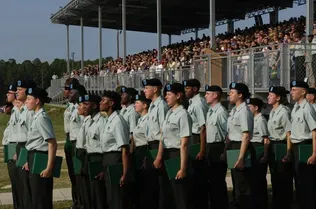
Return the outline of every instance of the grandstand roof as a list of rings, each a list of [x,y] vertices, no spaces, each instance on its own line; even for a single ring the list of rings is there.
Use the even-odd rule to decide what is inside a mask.
[[[71,0],[67,5],[51,16],[52,23],[70,25],[80,25],[80,18],[84,17],[84,26],[91,27],[98,27],[98,5],[102,6],[102,12],[103,28],[114,29],[122,29],[122,12],[120,0]],[[189,0],[161,0],[162,28],[162,34],[180,35],[182,30],[193,28],[208,28],[209,22],[209,0],[201,0],[197,1]],[[293,0],[262,0],[258,1],[250,0],[216,0],[216,21],[221,21],[227,19],[245,19],[245,14],[273,7],[285,8],[293,6]],[[156,0],[126,0],[126,21],[127,30],[133,31],[148,32],[156,33]]]

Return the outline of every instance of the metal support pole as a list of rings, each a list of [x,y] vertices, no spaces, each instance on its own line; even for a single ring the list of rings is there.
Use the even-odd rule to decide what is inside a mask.
[[[229,19],[227,22],[227,32],[230,33],[234,33],[234,23],[232,19]]]
[[[215,50],[216,49],[216,45],[215,30],[216,26],[215,19],[215,0],[210,0],[210,22],[209,20],[210,26],[209,25],[210,29],[210,37],[211,41],[210,45],[211,49]]]
[[[168,35],[169,39],[169,42],[168,42],[170,46],[172,43],[172,35],[170,34]]]
[[[119,36],[120,32],[121,31],[117,30],[117,58],[118,60],[120,55],[119,54],[120,48],[119,50],[120,45],[119,47],[120,43],[119,44],[120,40],[119,42]]]
[[[66,42],[67,46],[67,73],[71,74],[70,73],[70,45],[69,41],[70,43],[69,38],[70,40],[69,35],[69,25],[66,26],[67,31],[67,35],[65,36],[67,36],[66,40],[67,44]]]
[[[159,63],[161,60],[161,0],[157,0],[157,49],[158,53],[157,55],[159,56],[157,56]]]
[[[84,68],[84,30],[83,23],[83,19],[81,16],[80,20],[81,26],[81,70],[85,69]]]
[[[123,65],[127,64],[126,63],[126,0],[122,0],[122,25],[123,41]]]
[[[307,9],[306,14],[306,36],[313,34],[313,30],[314,16],[314,1],[312,0],[306,0],[306,5]]]
[[[198,36],[198,28],[195,28],[195,40],[197,40]]]
[[[99,25],[99,69],[101,68],[102,64],[102,9],[100,5],[98,8],[98,15],[99,21],[98,19]]]

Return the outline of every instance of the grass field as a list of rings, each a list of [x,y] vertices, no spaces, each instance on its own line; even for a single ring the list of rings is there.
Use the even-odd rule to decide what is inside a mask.
[[[55,202],[54,205],[54,209],[68,209],[71,205],[71,201],[61,201],[59,202]],[[12,209],[12,205],[10,205],[2,206],[4,205],[0,206],[0,209]]]

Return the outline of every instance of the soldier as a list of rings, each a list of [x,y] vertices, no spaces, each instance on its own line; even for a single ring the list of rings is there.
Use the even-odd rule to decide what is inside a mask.
[[[254,124],[253,135],[251,139],[252,146],[256,149],[256,156],[254,164],[252,167],[256,177],[256,185],[253,189],[254,203],[254,207],[260,209],[258,208],[267,209],[268,207],[268,201],[267,182],[266,178],[267,170],[268,156],[270,140],[268,139],[269,134],[267,126],[267,121],[261,113],[262,107],[263,109],[264,104],[262,100],[257,98],[252,98],[247,100],[248,107],[254,116]]]
[[[227,134],[227,124],[228,114],[227,110],[223,107],[221,103],[222,89],[218,86],[210,86],[206,85],[205,88],[206,93],[205,96],[206,101],[210,106],[207,114],[206,131],[207,142],[206,149],[206,153],[208,166],[207,173],[209,192],[209,198],[212,209],[229,209],[228,201],[228,197],[226,181],[227,165],[222,156],[224,156],[226,150],[225,141]]]
[[[236,105],[232,110],[228,119],[228,137],[230,141],[230,149],[234,150],[239,149],[240,151],[239,156],[235,165],[233,169],[231,170],[232,178],[234,178],[234,189],[236,201],[236,209],[252,209],[252,195],[251,191],[252,183],[252,172],[251,168],[246,168],[244,164],[245,157],[247,152],[250,151],[253,160],[254,157],[254,153],[250,143],[253,131],[253,116],[249,109],[245,103],[246,99],[250,97],[250,94],[248,86],[242,83],[238,83],[232,82],[229,87],[229,99],[230,103]]]
[[[166,85],[165,89],[166,93],[166,100],[170,109],[163,124],[162,133],[162,138],[160,142],[157,156],[154,162],[154,165],[156,169],[162,168],[162,164],[165,160],[180,157],[179,169],[174,179],[168,180],[166,168],[163,168],[162,177],[159,181],[160,191],[161,189],[160,203],[162,203],[161,208],[168,208],[187,209],[191,208],[189,190],[190,181],[189,183],[188,160],[188,149],[191,142],[190,142],[192,127],[192,120],[188,113],[181,104],[182,102],[184,91],[184,85],[177,83],[176,83]]]
[[[16,148],[17,160],[20,154],[20,150],[25,147],[28,138],[27,136],[31,126],[33,119],[34,111],[30,110],[26,107],[26,98],[27,100],[26,90],[29,88],[36,88],[36,83],[31,80],[19,80],[17,83],[17,98],[22,104],[18,112],[18,120],[16,128],[16,132],[18,141]],[[22,197],[22,208],[26,209],[28,208],[32,208],[32,200],[29,182],[29,175],[28,171],[22,170],[22,168],[18,168],[18,173],[20,182],[20,186],[19,190],[20,190],[22,194],[21,199]]]
[[[106,194],[106,201],[109,208],[114,209],[124,209],[133,208],[132,200],[129,191],[130,186],[128,181],[129,163],[129,147],[130,131],[127,123],[123,116],[116,111],[120,109],[121,100],[120,95],[115,92],[111,91],[105,91],[102,97],[102,101],[100,103],[100,110],[106,112],[108,116],[107,121],[101,133],[101,145],[103,153],[103,165],[105,182]],[[123,167],[123,172],[119,182],[111,182],[111,178],[107,172],[110,166],[120,163],[122,163]]]
[[[91,96],[91,99],[89,95],[79,96],[78,116],[79,115],[84,117],[83,122],[79,129],[77,134],[76,147],[76,151],[75,155],[78,160],[80,161],[81,165],[80,174],[76,175],[76,182],[78,182],[79,194],[79,198],[82,202],[81,206],[83,207],[81,208],[91,208],[90,204],[91,204],[90,184],[88,172],[87,156],[86,147],[86,138],[87,128],[88,124],[90,124],[91,117],[87,112],[84,107],[84,103],[86,103],[90,101],[95,101],[95,104],[99,102],[98,98],[100,97],[96,96]],[[96,97],[95,99],[92,97]]]
[[[314,88],[309,88],[307,92],[306,99],[314,108],[316,111],[316,89]]]
[[[146,185],[145,187],[146,180],[145,180],[148,176],[144,168],[144,158],[146,153],[148,149],[148,145],[146,137],[146,124],[148,120],[148,110],[151,100],[146,99],[146,97],[142,95],[136,95],[135,110],[140,116],[136,127],[133,132],[131,147],[131,152],[133,156],[135,178],[136,182],[135,189],[136,191],[134,192],[135,196],[135,203],[136,208],[141,209],[146,209],[145,201],[146,193]]]
[[[66,142],[64,148],[65,156],[68,170],[68,174],[71,182],[72,200],[72,204],[71,209],[74,209],[79,206],[78,197],[77,193],[76,192],[76,178],[74,172],[72,155],[73,149],[72,144],[70,141],[70,127],[69,125],[72,112],[76,109],[75,105],[71,102],[67,102],[67,107],[64,113],[64,129],[66,136]],[[74,78],[70,78],[66,80],[64,88],[64,97],[68,99],[69,100],[71,90],[70,87],[71,84],[76,86],[79,85],[79,81]]]
[[[312,165],[316,164],[316,113],[314,108],[307,102],[305,98],[309,87],[307,83],[303,81],[291,81],[291,93],[292,99],[296,102],[292,111],[291,116],[292,120],[291,135],[291,140],[288,144],[288,150],[292,149],[294,163],[295,173],[295,184],[298,197],[299,206],[303,209],[316,208],[314,198],[316,194],[315,187],[315,167]],[[306,145],[311,145],[309,152],[310,152],[310,156],[306,163],[301,160],[299,155],[303,155],[304,154],[299,152],[300,147]],[[285,159],[286,161],[290,160],[290,154],[289,152]]]
[[[2,144],[3,146],[7,146],[9,144],[16,144],[18,140],[17,131],[16,133],[18,119],[19,115],[19,107],[17,106],[16,93],[17,89],[16,84],[13,84],[9,86],[7,94],[7,102],[11,102],[14,106],[11,112],[10,121],[9,119],[8,125],[5,130],[3,134],[3,139]],[[11,182],[11,186],[13,202],[13,207],[14,209],[18,209],[22,207],[21,196],[22,194],[20,193],[18,185],[20,181],[19,180],[18,171],[16,165],[16,154],[11,161],[10,159],[7,163],[7,166],[10,180]]]
[[[91,176],[93,172],[89,173],[90,179],[90,185],[91,189],[90,193],[92,197],[90,207],[96,209],[106,209],[107,207],[105,196],[106,195],[105,190],[104,176],[102,167],[103,153],[101,145],[101,140],[100,136],[102,131],[105,124],[106,119],[101,116],[100,109],[100,105],[101,99],[99,96],[95,96],[89,95],[88,99],[85,96],[84,108],[87,113],[91,118],[89,122],[86,127],[87,132],[86,133],[86,149],[87,153],[88,163],[92,167],[93,163],[95,165],[93,169],[100,169],[99,174]]]
[[[289,209],[293,198],[293,183],[292,164],[289,162],[284,162],[282,161],[285,156],[280,156],[279,160],[276,155],[278,151],[274,149],[278,146],[282,145],[286,146],[287,140],[289,141],[291,125],[290,118],[290,114],[288,108],[284,105],[288,105],[287,96],[288,92],[284,87],[280,86],[271,86],[269,89],[268,104],[273,106],[269,116],[268,125],[269,137],[270,141],[269,166],[271,176],[272,190],[273,195],[272,198],[273,208]]]
[[[162,125],[165,119],[166,114],[168,110],[168,106],[161,95],[162,88],[162,84],[160,80],[156,79],[151,79],[147,80],[143,80],[142,83],[144,87],[144,93],[146,98],[152,100],[148,112],[148,120],[146,128],[146,136],[148,143],[148,149],[151,150],[158,149],[160,138],[161,140],[161,133]],[[159,193],[158,177],[157,172],[153,167],[151,161],[151,165],[147,166],[146,171],[147,169],[148,181],[146,179],[146,186],[147,196],[143,199],[148,201],[144,204],[149,205],[146,207],[150,208],[157,209],[160,204],[158,200],[161,193]]]
[[[27,107],[29,111],[34,111],[33,121],[28,132],[27,141],[25,147],[28,151],[28,159],[27,163],[23,167],[26,171],[30,171],[33,166],[35,158],[34,158],[36,153],[47,154],[48,156],[47,167],[40,174],[36,174],[29,172],[29,182],[31,195],[32,207],[30,208],[37,209],[53,209],[53,173],[55,158],[56,158],[57,144],[51,120],[48,115],[43,108],[45,103],[50,103],[51,99],[48,97],[48,93],[44,90],[40,88],[29,88],[27,91]]]
[[[193,180],[193,189],[194,209],[207,209],[208,205],[207,182],[205,157],[206,147],[206,130],[205,126],[206,120],[207,107],[205,101],[201,96],[199,92],[200,88],[200,83],[197,79],[183,80],[183,84],[185,88],[185,94],[187,99],[189,99],[188,113],[190,114],[193,123],[192,128],[192,144],[200,144],[200,151],[193,162],[194,175]]]

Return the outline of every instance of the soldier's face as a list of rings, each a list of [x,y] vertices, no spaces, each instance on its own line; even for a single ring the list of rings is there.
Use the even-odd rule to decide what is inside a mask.
[[[314,103],[315,99],[315,95],[313,94],[307,94],[306,96],[306,100],[310,103]]]
[[[235,104],[238,100],[239,99],[239,95],[237,91],[238,90],[232,89],[229,91],[229,100],[231,104]]]
[[[37,106],[39,103],[39,99],[36,98],[30,95],[28,95],[25,103],[28,110],[35,110]]]
[[[154,95],[155,91],[154,93],[154,88],[156,87],[149,86],[145,86],[144,91],[145,97],[148,99],[152,99]]]
[[[103,111],[108,112],[110,109],[113,102],[111,101],[112,100],[106,97],[102,97],[102,99],[100,103],[100,111]]]
[[[72,89],[71,91],[70,89],[69,97],[69,101],[73,103],[75,103],[78,98],[79,95],[77,90]]]
[[[141,101],[136,101],[135,104],[135,110],[138,114],[139,113],[143,112],[144,108],[144,103]]]
[[[85,115],[84,112],[85,114],[84,108],[84,104],[83,103],[79,103],[78,110],[78,114],[81,115]]]
[[[212,104],[215,100],[217,96],[217,94],[218,93],[214,92],[207,91],[205,94],[205,99],[207,103],[208,104]]]
[[[24,102],[26,99],[26,92],[25,94],[26,90],[25,88],[18,87],[17,89],[16,96],[18,100]]]
[[[169,91],[165,93],[167,94],[166,95],[165,98],[167,103],[169,107],[173,107],[177,102],[180,98],[181,97],[180,93],[178,93],[176,94]]]
[[[194,91],[193,87],[187,86],[185,88],[185,92],[186,98],[191,99],[194,95]]]
[[[83,104],[83,110],[84,114],[88,115],[92,115],[95,110],[95,104],[91,102],[87,101],[86,100]]]
[[[306,92],[306,90],[304,88],[292,87],[291,92],[292,99],[297,102],[298,101],[303,98],[304,98],[304,96]]]
[[[121,104],[125,105],[126,104],[129,102],[129,95],[126,93],[122,93],[121,98]]]
[[[12,91],[8,91],[7,96],[6,94],[7,98],[7,102],[11,102],[10,103],[14,102],[16,96],[16,92]]]
[[[64,92],[64,97],[67,98],[69,98],[70,91],[69,87],[65,87],[64,90],[63,94]]]
[[[248,106],[250,110],[254,115],[256,111],[256,106],[255,106],[251,104],[248,105]]]
[[[270,92],[267,98],[268,100],[268,104],[273,105],[277,103],[280,99],[281,98],[274,93],[272,93]]]

